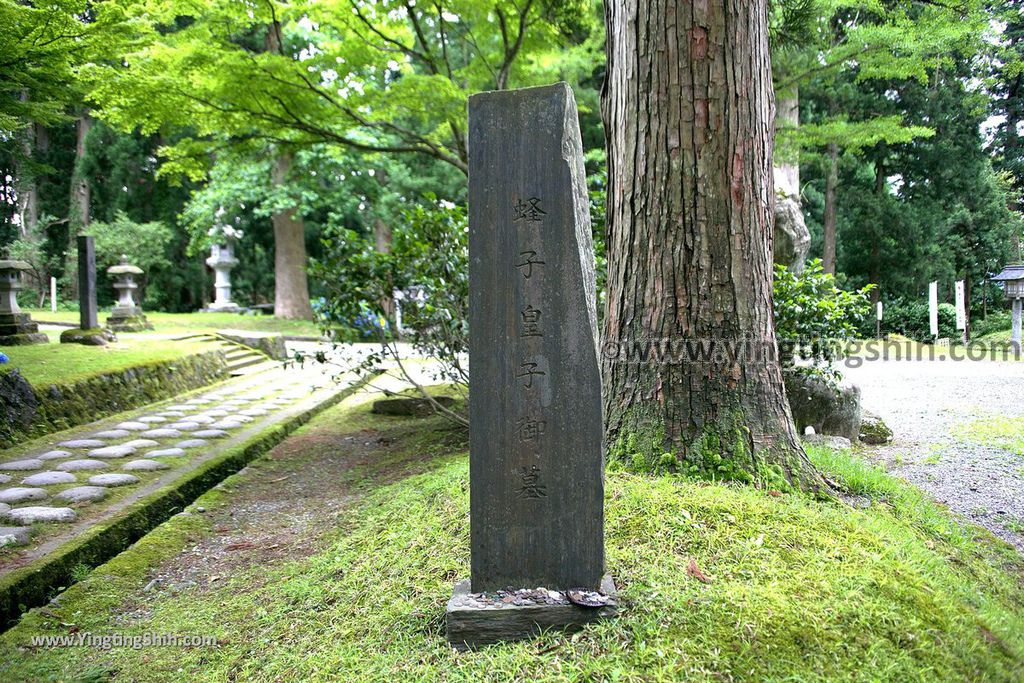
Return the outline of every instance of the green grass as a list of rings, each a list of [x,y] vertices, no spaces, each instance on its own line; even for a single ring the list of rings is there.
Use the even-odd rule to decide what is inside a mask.
[[[300,336],[320,336],[321,332],[317,324],[311,321],[282,319],[267,315],[259,315],[224,313],[167,313],[145,311],[147,318],[154,326],[154,331],[146,334],[204,332],[222,329],[231,329],[277,333]],[[79,323],[79,312],[60,310],[52,314],[49,309],[22,309],[31,314],[33,319],[38,322]],[[108,312],[101,312],[99,317],[101,324],[105,321]]]
[[[453,652],[443,637],[443,609],[455,580],[469,575],[468,470],[465,455],[441,447],[436,432],[409,428],[410,421],[368,416],[365,406],[320,417],[340,434],[373,427],[397,444],[388,457],[423,455],[428,436],[437,454],[391,485],[366,478],[362,502],[339,516],[340,526],[316,541],[310,556],[280,564],[245,567],[219,583],[152,596],[143,592],[151,567],[214,532],[201,516],[176,517],[66,592],[58,606],[34,612],[0,639],[0,680],[39,681],[82,678],[152,681],[294,680],[395,681],[934,681],[1018,681],[1024,662],[1024,565],[1020,556],[983,530],[959,524],[921,493],[848,454],[812,448],[814,462],[853,493],[871,497],[873,505],[864,511],[795,494],[776,496],[752,488],[615,472],[607,476],[607,566],[618,582],[622,599],[621,616],[572,636],[551,633],[534,641],[499,645],[468,653]],[[214,634],[220,640],[217,648],[19,649],[35,634],[66,634],[68,624],[96,633]],[[205,494],[197,503],[208,506],[231,504],[230,487]],[[692,561],[710,581],[701,583],[687,571]]]
[[[958,426],[953,429],[954,435],[967,441],[995,447],[1010,451],[1020,456],[1024,456],[1024,418],[1001,415],[989,415]]]
[[[27,346],[7,347],[2,349],[9,358],[9,363],[0,367],[0,372],[10,369],[17,369],[33,386],[45,388],[53,384],[70,384],[94,375],[115,371],[152,362],[171,360],[185,356],[211,350],[210,344],[194,341],[174,341],[131,335],[122,335],[117,342],[103,347],[87,346],[76,344],[60,344],[55,338],[51,338],[51,343]]]

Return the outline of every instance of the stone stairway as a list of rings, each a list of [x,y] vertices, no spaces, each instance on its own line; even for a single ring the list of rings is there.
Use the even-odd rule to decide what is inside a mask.
[[[175,338],[175,341],[184,340],[193,340],[206,341],[216,345],[224,352],[227,361],[228,375],[233,376],[239,376],[251,374],[279,365],[260,351],[225,338],[214,333],[198,333]]]

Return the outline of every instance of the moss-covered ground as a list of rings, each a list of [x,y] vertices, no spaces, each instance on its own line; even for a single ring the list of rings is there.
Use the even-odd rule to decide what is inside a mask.
[[[439,419],[390,418],[370,415],[364,394],[326,412],[266,456],[199,499],[187,515],[176,516],[65,592],[57,604],[33,612],[0,638],[0,680],[271,681],[1019,681],[1024,667],[1024,559],[983,530],[959,523],[920,493],[849,454],[814,448],[810,456],[830,477],[871,504],[865,509],[752,487],[610,471],[606,486],[607,563],[622,592],[621,616],[572,636],[551,633],[533,641],[498,645],[463,654],[450,649],[443,636],[444,605],[456,579],[469,575],[468,471],[464,436]],[[33,646],[32,636],[87,634],[213,635],[216,647],[95,648]]]
[[[104,346],[87,346],[76,344],[60,344],[54,339],[51,343],[27,346],[7,347],[0,349],[9,357],[9,362],[0,366],[0,372],[10,369],[16,369],[35,387],[44,389],[52,384],[69,385],[95,375],[116,371],[153,362],[165,361],[217,349],[208,343],[190,340],[173,341],[169,339],[155,339],[137,335],[121,335],[118,341]]]
[[[233,313],[170,313],[145,311],[148,321],[154,325],[154,330],[141,334],[156,335],[179,332],[206,332],[224,329],[251,330],[303,336],[320,336],[321,332],[317,325],[311,321],[281,319],[270,315]],[[47,309],[38,309],[24,308],[36,322],[52,322],[79,325],[79,315],[78,311],[59,310],[55,313]],[[102,325],[110,311],[100,311],[99,318]]]

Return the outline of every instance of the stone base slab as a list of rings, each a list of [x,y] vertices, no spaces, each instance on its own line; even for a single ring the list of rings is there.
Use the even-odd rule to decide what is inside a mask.
[[[154,329],[152,324],[148,322],[145,315],[117,315],[116,311],[111,316],[107,318],[107,328],[116,332],[139,332]]]
[[[446,615],[446,632],[448,641],[457,649],[465,650],[499,642],[529,639],[546,630],[577,631],[587,624],[616,616],[617,612],[614,583],[610,575],[605,575],[602,580],[600,592],[613,598],[610,604],[599,607],[585,607],[574,604],[565,599],[554,604],[538,604],[526,605],[504,604],[500,606],[483,605],[472,597],[470,580],[463,580],[456,583],[452,597],[447,604]]]
[[[76,343],[86,345],[99,346],[103,346],[110,342],[117,342],[116,336],[111,330],[100,328],[85,330],[75,328],[63,331],[60,336],[60,343]]]
[[[49,338],[45,333],[31,332],[27,333],[5,334],[0,334],[0,347],[11,346],[16,346],[49,343]]]

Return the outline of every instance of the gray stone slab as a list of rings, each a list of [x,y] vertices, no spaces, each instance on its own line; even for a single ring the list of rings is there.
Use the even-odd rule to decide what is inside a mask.
[[[205,411],[200,415],[203,415],[214,418],[221,418],[226,416],[230,414],[228,410],[222,409],[214,409]]]
[[[17,460],[0,463],[0,470],[7,471],[28,471],[42,468],[45,465],[41,459],[34,458],[30,459]]]
[[[44,500],[48,498],[49,494],[45,489],[34,487],[12,487],[0,490],[0,502],[13,505],[28,501]]]
[[[80,310],[80,330],[91,330],[99,327],[96,294],[96,283],[95,250],[92,236],[80,235],[77,239],[79,306]]]
[[[192,438],[180,441],[175,444],[175,447],[179,449],[185,449],[201,447],[208,445],[208,441],[201,438]]]
[[[0,474],[0,484],[4,484],[10,481],[11,480],[11,476],[6,474]]]
[[[158,424],[163,423],[168,421],[168,418],[163,416],[157,415],[151,415],[138,418],[138,422],[150,424]]]
[[[128,445],[117,445],[113,446],[109,446],[97,449],[93,449],[88,452],[89,456],[96,458],[113,459],[126,457],[135,453],[137,449]]]
[[[146,459],[140,459],[138,460],[134,460],[124,464],[121,469],[127,471],[153,471],[167,469],[170,467],[168,464],[154,460]]]
[[[141,433],[141,436],[147,438],[171,438],[180,436],[183,434],[179,430],[166,428],[159,428],[153,429]]]
[[[598,588],[604,574],[603,513],[603,428],[592,232],[576,105],[569,86],[561,85],[473,95],[469,102],[469,145],[471,149],[469,183],[470,312],[469,321],[472,368],[470,397],[471,577],[474,590],[491,591],[506,587]]]
[[[182,431],[193,431],[202,427],[199,423],[192,421],[182,421],[168,424],[166,428],[175,429]]]
[[[215,418],[208,415],[202,414],[187,416],[186,420],[190,422],[194,422],[202,425],[206,425],[211,424],[217,420]]]
[[[27,545],[30,540],[31,527],[14,527],[0,526],[0,547],[11,546],[20,546]]]
[[[158,416],[172,418],[179,418],[183,417],[186,413],[181,410],[165,410],[157,413]]]
[[[208,426],[212,429],[229,430],[239,428],[243,426],[242,422],[225,418],[214,423]]]
[[[78,515],[70,508],[64,507],[30,506],[12,509],[4,513],[6,518],[20,524],[31,524],[39,522],[73,522]]]
[[[183,449],[192,446],[181,446],[181,444],[186,442],[179,442],[178,447],[168,448],[149,451],[144,454],[145,458],[176,457],[185,455],[185,450]],[[204,441],[201,445],[205,445]]]
[[[0,513],[6,512],[7,511],[11,509],[11,505],[4,503],[0,503]]]
[[[93,448],[105,446],[108,442],[97,439],[77,439],[75,440],[65,441],[58,444],[58,446],[65,448]]]
[[[127,446],[138,449],[155,447],[161,445],[157,441],[150,439],[144,439],[140,438],[140,439],[131,440],[124,443],[123,446]]]
[[[106,430],[95,433],[93,436],[99,439],[118,439],[130,436],[130,431],[125,429],[112,429],[110,430]]]
[[[259,408],[246,408],[248,409],[241,410],[238,414],[243,416],[256,417],[263,416],[267,415],[269,411]]]
[[[198,439],[223,438],[229,436],[229,433],[220,429],[205,429],[193,432],[192,435]]]
[[[33,487],[72,483],[76,481],[75,475],[69,472],[57,471],[46,471],[31,475],[22,480],[22,484],[26,486],[33,486]]]
[[[188,405],[184,404],[177,404],[166,407],[165,411],[171,411],[180,412],[192,410],[193,406]]]
[[[77,459],[64,462],[56,466],[56,470],[69,472],[102,469],[109,467],[108,463],[100,460],[90,459]]]
[[[135,484],[140,481],[138,477],[129,474],[117,473],[103,473],[105,474],[94,475],[88,479],[88,483],[95,486],[115,487]]]
[[[543,592],[552,598],[528,599],[505,603],[500,600],[480,599],[470,592],[470,581],[464,580],[457,583],[446,610],[446,632],[449,642],[459,649],[468,649],[499,642],[527,639],[551,629],[573,632],[599,620],[617,616],[617,607],[614,585],[610,577],[604,576],[599,590],[608,597],[607,604],[597,607],[585,607],[572,603],[561,591]]]
[[[238,414],[232,414],[223,419],[243,423],[250,423],[254,421],[254,417]]]
[[[115,426],[116,429],[132,431],[143,431],[150,428],[148,424],[136,421],[129,421],[120,423]]]
[[[64,490],[56,494],[55,497],[70,503],[93,502],[101,500],[106,497],[108,491],[105,487],[99,486],[79,486]]]
[[[38,456],[38,459],[46,461],[47,460],[68,458],[73,457],[73,453],[65,450],[50,450]]]
[[[186,406],[200,406],[208,404],[214,401],[213,399],[205,398],[197,398],[186,401]]]

